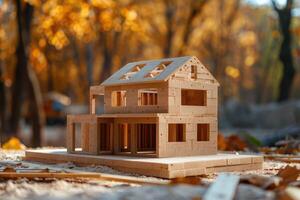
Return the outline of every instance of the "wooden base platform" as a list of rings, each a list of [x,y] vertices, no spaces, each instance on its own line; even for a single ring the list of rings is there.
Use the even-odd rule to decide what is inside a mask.
[[[263,157],[255,155],[249,155],[221,154],[205,156],[173,157],[171,158],[147,158],[110,155],[103,155],[99,156],[79,154],[68,154],[65,149],[51,149],[49,150],[27,150],[25,154],[24,160],[50,163],[73,162],[79,164],[83,164],[87,165],[91,164],[108,166],[118,170],[128,172],[163,178],[174,178],[179,177],[194,176],[208,173],[228,171],[241,171],[262,169]]]

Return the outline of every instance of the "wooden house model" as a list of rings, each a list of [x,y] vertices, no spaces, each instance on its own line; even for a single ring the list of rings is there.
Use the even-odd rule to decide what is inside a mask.
[[[218,96],[218,90],[219,84],[195,56],[182,57],[129,63],[115,73],[101,84],[90,88],[90,113],[86,115],[67,115],[67,149],[48,149],[26,150],[24,160],[55,163],[62,162],[72,162],[84,165],[88,164],[108,166],[118,170],[163,178],[170,178],[190,176],[223,171],[238,171],[262,169],[263,163],[263,156],[257,155],[244,155],[228,153],[217,153],[217,144],[218,122],[217,118]],[[95,112],[100,106],[97,100],[100,95],[104,103],[104,111],[100,114]]]
[[[75,153],[97,155],[105,154],[156,157],[170,157],[204,155],[212,155],[217,154],[218,112],[218,91],[219,83],[196,57],[192,56],[143,61],[128,63],[101,84],[90,88],[90,113],[86,115],[67,115],[67,153]],[[96,115],[96,98],[104,94],[104,113]],[[80,136],[81,143],[80,148],[75,148],[75,144]]]

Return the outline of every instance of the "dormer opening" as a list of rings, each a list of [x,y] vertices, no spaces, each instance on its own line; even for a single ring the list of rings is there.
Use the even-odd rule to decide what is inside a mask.
[[[165,61],[163,62],[162,62],[155,67],[151,72],[148,73],[143,77],[148,78],[154,78],[161,74],[172,62],[173,61]]]
[[[139,72],[143,69],[142,68],[146,66],[146,64],[138,64],[134,66],[133,66],[130,71],[129,71],[121,76],[120,80],[128,80],[132,78],[134,76]]]

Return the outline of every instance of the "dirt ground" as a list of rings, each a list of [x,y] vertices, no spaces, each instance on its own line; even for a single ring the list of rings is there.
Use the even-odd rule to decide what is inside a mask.
[[[107,181],[82,179],[78,180],[29,180],[25,179],[11,180],[0,180],[0,199],[29,199],[58,200],[65,199],[63,200],[92,199],[178,199],[199,199],[205,192],[209,183],[214,181],[218,174],[210,174],[202,178],[204,185],[189,185],[185,184],[173,185],[141,185]],[[15,166],[17,169],[22,168],[35,168],[44,169],[50,166],[64,170],[70,169],[87,172],[94,172],[132,176],[145,180],[150,180],[161,181],[163,184],[166,180],[151,177],[141,176],[137,174],[131,174],[118,171],[105,166],[90,166],[80,167],[70,163],[65,163],[53,165],[45,165],[40,163],[22,162],[22,156],[24,156],[24,151],[6,151],[0,150],[0,168],[3,169],[8,166]],[[236,195],[236,199],[275,199],[273,192],[267,192],[255,186],[247,186],[244,184],[239,184]],[[257,174],[265,176],[272,176],[277,174],[278,170],[288,165],[282,162],[264,161],[263,170],[259,170],[243,172],[234,172],[233,174],[243,175],[248,174]],[[300,164],[294,163],[289,164],[300,169]]]

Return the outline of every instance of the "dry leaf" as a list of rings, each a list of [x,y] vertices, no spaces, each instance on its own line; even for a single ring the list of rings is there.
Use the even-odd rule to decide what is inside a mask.
[[[298,168],[294,166],[290,166],[288,165],[284,168],[279,170],[278,174],[276,175],[282,178],[281,186],[285,186],[292,182],[296,181],[300,174],[300,169],[296,169]]]
[[[232,135],[228,137],[225,138],[222,134],[219,133],[218,136],[218,150],[227,151],[241,151],[246,149],[247,145],[240,137],[236,135]]]
[[[185,184],[196,185],[200,185],[201,183],[201,179],[197,177],[184,177],[180,178],[176,178],[172,179],[170,184]]]
[[[247,145],[241,138],[236,135],[232,135],[226,138],[227,142],[227,146],[226,150],[231,151],[239,151],[246,150],[244,149],[248,146]]]
[[[11,137],[7,142],[2,145],[2,148],[6,150],[22,150],[26,149],[26,146],[25,145],[21,143],[19,139],[15,137]]]
[[[15,168],[11,167],[12,166],[8,166],[4,168],[3,171],[4,172],[16,172]]]

